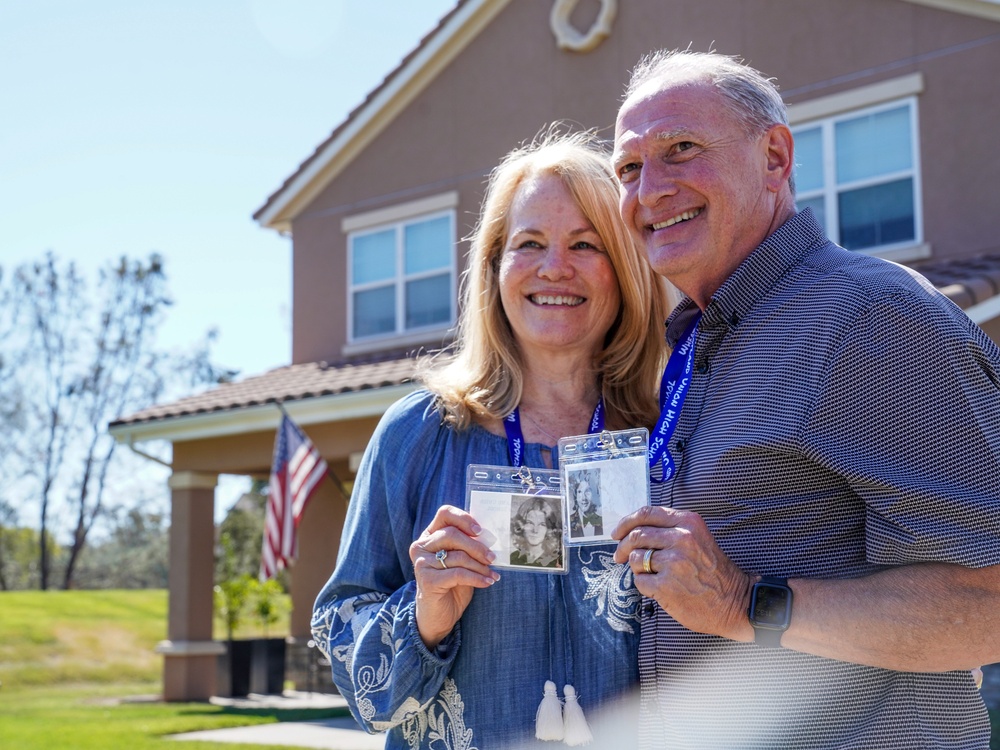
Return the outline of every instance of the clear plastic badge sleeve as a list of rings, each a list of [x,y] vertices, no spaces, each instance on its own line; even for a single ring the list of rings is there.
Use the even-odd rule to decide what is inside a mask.
[[[648,432],[644,427],[561,438],[558,445],[566,542],[569,546],[612,542],[611,533],[623,517],[650,503],[648,456]]]
[[[543,573],[563,573],[567,572],[564,519],[560,489],[560,472],[553,470],[471,464],[467,470],[465,508],[483,529],[478,538],[497,555],[492,567]]]

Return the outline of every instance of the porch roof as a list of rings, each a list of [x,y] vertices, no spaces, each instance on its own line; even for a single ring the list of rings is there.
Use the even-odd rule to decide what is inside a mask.
[[[378,415],[394,400],[414,388],[415,360],[404,354],[382,359],[340,363],[316,362],[288,365],[174,401],[153,406],[123,417],[109,424],[109,430],[118,440],[176,439],[229,433],[253,428],[270,429],[278,422],[278,403],[286,406],[299,423],[306,424],[362,416]],[[1000,314],[1000,251],[967,259],[932,262],[917,267],[940,291],[969,313],[971,318],[980,325]],[[235,420],[230,417],[237,412],[256,412],[258,417]]]

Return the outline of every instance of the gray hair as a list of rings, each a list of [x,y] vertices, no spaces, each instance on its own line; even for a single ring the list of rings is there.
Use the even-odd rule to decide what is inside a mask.
[[[660,50],[645,55],[632,71],[625,93],[626,99],[647,83],[658,78],[704,81],[710,83],[725,99],[733,113],[743,125],[748,136],[758,136],[774,124],[788,125],[787,110],[774,81],[735,57],[716,53],[700,53],[687,50]]]

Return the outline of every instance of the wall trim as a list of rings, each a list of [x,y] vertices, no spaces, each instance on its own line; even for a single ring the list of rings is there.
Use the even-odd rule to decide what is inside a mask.
[[[211,489],[215,489],[218,483],[218,477],[216,474],[190,471],[176,471],[168,478],[168,486],[173,490]]]
[[[446,325],[424,330],[395,335],[388,335],[382,338],[364,339],[346,344],[341,349],[341,355],[346,358],[359,355],[376,353],[392,349],[399,349],[429,345],[435,348],[441,348],[447,345],[453,338],[455,330],[455,324],[451,323]]]
[[[395,223],[408,219],[437,212],[457,208],[459,201],[459,195],[457,191],[448,192],[348,216],[342,219],[341,228],[345,234],[351,232],[385,224]]]
[[[149,422],[119,425],[109,429],[109,433],[120,443],[162,440],[177,442],[220,437],[263,431],[273,432],[279,425],[281,413],[273,403],[249,407],[240,407],[224,411],[164,418]],[[381,416],[390,405],[417,388],[415,384],[405,384],[283,402],[285,409],[299,425],[335,422],[368,417]]]
[[[996,317],[1000,316],[1000,293],[966,309],[965,312],[973,322],[980,326]]]
[[[964,14],[995,21],[1000,21],[1000,4],[993,0],[905,0],[912,3]]]
[[[787,105],[789,124],[793,126],[810,121],[823,118],[892,100],[921,93],[924,89],[923,73],[918,72],[904,76],[799,103]]]

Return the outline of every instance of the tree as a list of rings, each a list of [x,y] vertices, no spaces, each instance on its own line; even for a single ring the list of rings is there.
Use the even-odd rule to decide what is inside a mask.
[[[27,456],[30,463],[24,471],[37,477],[40,520],[39,569],[41,590],[48,589],[51,564],[49,554],[49,509],[58,470],[62,463],[70,433],[69,425],[72,421],[72,408],[64,407],[71,361],[76,353],[79,341],[75,335],[78,322],[84,318],[85,304],[82,290],[83,282],[72,262],[61,272],[57,270],[54,256],[50,252],[43,261],[20,267],[15,271],[12,298],[26,309],[28,338],[25,352],[35,353],[36,374],[43,375],[33,392],[21,388],[23,394],[33,393],[36,397],[27,403],[29,428],[37,427],[38,441],[28,449]],[[30,359],[26,355],[19,364],[22,369]]]
[[[284,574],[261,583],[258,578],[264,527],[267,481],[255,479],[249,492],[243,495],[229,511],[218,528],[218,543],[216,547],[215,584],[215,608],[225,621],[229,640],[233,640],[233,632],[239,629],[248,613],[257,619],[266,639],[269,627],[287,613],[282,595],[288,591]]]
[[[83,589],[105,589],[166,588],[168,584],[168,517],[166,513],[141,507],[109,510],[106,515],[111,519],[112,529],[106,537],[89,542],[80,555],[74,577],[74,586]]]
[[[70,538],[62,582],[64,589],[72,587],[75,570],[94,525],[107,512],[108,492],[116,466],[116,442],[106,433],[107,424],[118,416],[149,406],[171,391],[205,382],[222,382],[234,374],[215,367],[209,360],[211,333],[189,353],[166,352],[155,347],[155,336],[170,303],[162,258],[154,253],[145,260],[122,259],[101,269],[95,302],[88,297],[87,284],[73,263],[61,264],[51,252],[43,260],[18,266],[0,297],[0,320],[21,322],[0,333],[0,387],[14,399],[13,417],[21,421],[20,439],[16,448],[0,458],[19,499],[35,499],[39,514],[39,587],[48,589],[53,570],[48,544],[53,505],[61,500],[62,518],[70,518]]]
[[[0,591],[22,590],[31,587],[37,576],[39,535],[34,529],[18,527],[16,523],[16,512],[9,506],[0,500]],[[58,547],[50,540],[48,554],[52,557],[59,554]]]
[[[268,482],[255,478],[249,492],[243,495],[229,510],[219,526],[219,535],[216,550],[216,580],[221,581],[234,578],[243,574],[255,577],[259,574],[267,497],[264,493]]]

